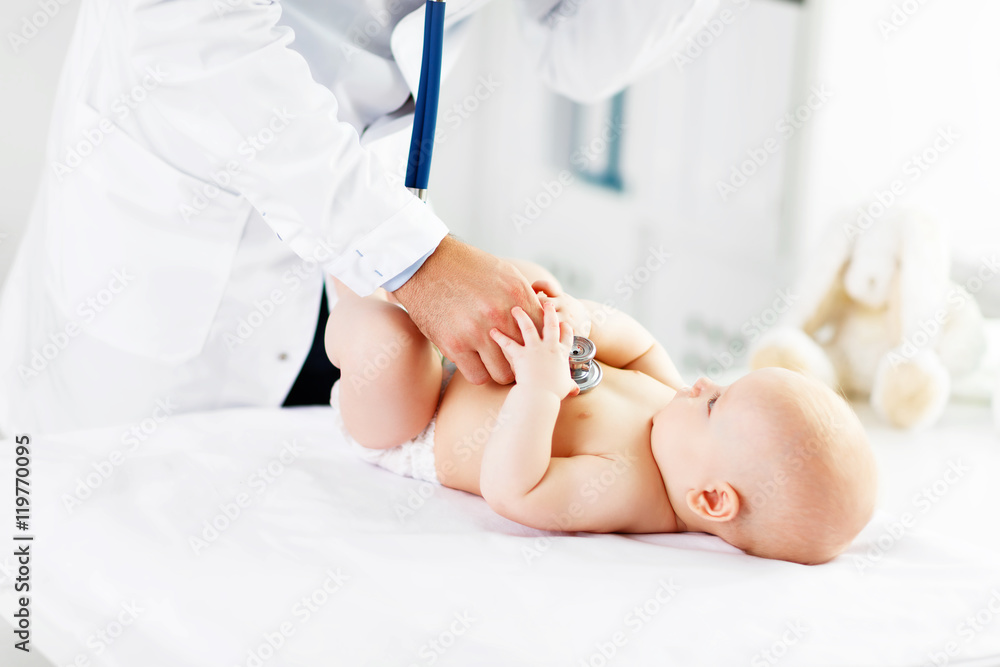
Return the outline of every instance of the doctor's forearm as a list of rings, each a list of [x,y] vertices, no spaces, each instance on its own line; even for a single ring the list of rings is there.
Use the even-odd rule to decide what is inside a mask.
[[[229,3],[222,18],[213,4],[197,0],[151,0],[141,10],[125,7],[136,3],[109,3],[114,8],[107,32],[135,47],[135,68],[165,62],[167,84],[155,90],[156,103],[136,106],[128,117],[132,126],[158,129],[149,133],[150,149],[208,183],[222,184],[212,171],[225,165],[226,190],[247,200],[281,240],[304,260],[317,263],[360,295],[367,295],[411,266],[443,239],[447,229],[429,208],[406,191],[385,162],[362,142],[357,127],[344,119],[350,115],[331,89],[316,82],[301,54],[291,48],[296,35],[280,22],[281,3]],[[153,19],[134,20],[132,14],[164,17],[174,29],[164,32]]]

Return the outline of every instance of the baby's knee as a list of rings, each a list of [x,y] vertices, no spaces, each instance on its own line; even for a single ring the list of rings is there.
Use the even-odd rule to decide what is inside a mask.
[[[365,362],[377,357],[397,360],[420,352],[421,343],[426,344],[426,339],[401,307],[379,300],[373,300],[359,305],[350,313],[331,315],[326,328],[326,350],[333,363],[343,369],[345,364]]]
[[[415,343],[428,342],[405,310],[400,306],[382,301],[372,307],[378,307],[381,315],[373,320],[371,329],[365,331],[366,336],[382,344],[389,344],[397,346],[402,350],[412,348]]]

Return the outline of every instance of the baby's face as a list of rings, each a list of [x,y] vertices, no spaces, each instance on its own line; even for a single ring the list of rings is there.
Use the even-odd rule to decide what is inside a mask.
[[[745,437],[760,430],[767,415],[767,379],[758,370],[742,378],[731,385],[721,386],[706,378],[701,378],[691,387],[678,392],[672,401],[654,417],[651,439],[653,453],[665,482],[672,503],[679,502],[687,490],[729,476],[737,459],[745,460],[747,456],[767,457],[767,452],[736,451],[734,443],[743,443],[745,447],[762,439]]]

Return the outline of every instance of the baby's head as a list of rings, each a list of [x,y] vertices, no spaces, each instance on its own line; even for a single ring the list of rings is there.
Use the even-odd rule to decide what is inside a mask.
[[[808,564],[824,563],[843,551],[871,518],[876,494],[876,465],[862,425],[845,401],[822,383],[791,371],[771,368],[752,372],[731,385],[721,387],[704,378],[680,393],[653,419],[652,449],[674,510],[688,530],[713,533],[753,555]]]

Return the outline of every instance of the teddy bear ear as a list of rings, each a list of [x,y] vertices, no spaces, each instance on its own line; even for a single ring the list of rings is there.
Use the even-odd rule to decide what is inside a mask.
[[[930,318],[944,305],[950,277],[950,259],[949,246],[943,229],[937,221],[923,214],[913,211],[900,211],[895,217],[900,239],[900,258],[899,277],[900,313],[903,335],[906,340],[919,329],[921,323]]]
[[[809,334],[813,334],[827,323],[832,310],[836,305],[843,288],[841,279],[851,254],[856,234],[852,234],[853,225],[838,219],[824,231],[819,243],[813,246],[810,253],[799,260],[799,278],[794,304],[784,322],[789,326],[801,329]]]

